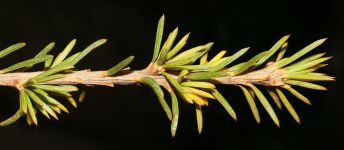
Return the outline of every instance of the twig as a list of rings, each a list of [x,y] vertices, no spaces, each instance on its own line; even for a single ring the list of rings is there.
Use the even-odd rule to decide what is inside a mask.
[[[251,48],[247,47],[228,55],[226,49],[220,52],[212,58],[208,58],[208,53],[214,43],[209,43],[188,49],[183,49],[190,34],[187,34],[176,43],[175,42],[178,32],[178,27],[169,34],[166,41],[162,43],[165,16],[162,16],[159,20],[152,60],[145,70],[131,70],[127,68],[135,56],[128,57],[107,70],[97,71],[73,69],[77,63],[94,49],[105,43],[107,39],[100,39],[79,52],[69,55],[77,40],[73,40],[55,57],[47,53],[56,45],[52,42],[34,57],[20,62],[0,70],[0,86],[7,86],[16,88],[19,92],[19,109],[14,115],[1,122],[0,126],[6,126],[25,116],[29,125],[38,124],[37,117],[38,112],[48,118],[53,117],[58,120],[57,114],[63,111],[68,113],[67,108],[60,102],[60,98],[65,98],[76,108],[77,104],[73,97],[74,92],[80,90],[79,102],[83,101],[85,94],[77,85],[91,86],[96,85],[113,87],[115,85],[145,85],[152,89],[166,115],[171,122],[171,133],[173,137],[177,132],[179,114],[179,103],[184,102],[195,105],[198,131],[201,133],[203,125],[202,107],[209,105],[209,100],[218,102],[235,121],[237,116],[229,101],[226,100],[216,88],[216,84],[223,85],[235,85],[242,90],[257,123],[261,122],[258,109],[255,103],[260,103],[277,126],[280,126],[279,120],[265,93],[267,92],[279,109],[284,105],[296,122],[300,124],[300,119],[295,110],[284,94],[283,90],[289,92],[307,105],[312,102],[291,86],[297,86],[317,90],[328,90],[323,86],[313,83],[319,81],[334,81],[334,77],[315,71],[325,66],[324,62],[332,57],[323,57],[325,53],[316,54],[303,58],[308,53],[325,42],[326,38],[320,39],[308,45],[289,57],[284,56],[287,49],[289,35],[284,36],[277,41],[269,50],[260,52],[249,60],[238,63],[238,59]],[[18,43],[0,51],[1,58],[23,47],[26,43]],[[24,72],[33,66],[44,62],[44,71],[32,72]],[[263,93],[257,85],[262,85],[266,87]],[[171,95],[167,96],[162,87]],[[172,102],[166,101],[166,97],[170,98]],[[23,72],[13,72],[19,70]]]
[[[115,85],[127,85],[140,84],[140,78],[147,76],[153,79],[160,85],[167,89],[170,88],[167,81],[163,75],[152,75],[148,73],[144,70],[139,70],[131,71],[125,70],[124,74],[111,77],[105,75],[107,71],[93,71],[89,70],[73,71],[65,74],[65,77],[45,82],[39,83],[42,84],[65,85],[77,84],[89,86],[92,85],[107,86],[112,87]],[[258,84],[268,86],[281,86],[284,84],[283,80],[286,76],[283,69],[278,69],[275,67],[268,66],[259,70],[235,76],[219,77],[209,79],[209,82],[216,84],[240,85],[251,84]],[[14,87],[19,89],[30,79],[43,72],[42,71],[38,71],[36,72],[24,72],[8,73],[0,74],[0,86],[5,86]],[[172,74],[172,77],[176,79],[179,77]]]

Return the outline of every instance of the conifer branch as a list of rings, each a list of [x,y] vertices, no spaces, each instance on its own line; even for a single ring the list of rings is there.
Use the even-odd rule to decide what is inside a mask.
[[[131,85],[135,84],[139,85],[141,77],[149,77],[155,80],[158,84],[167,88],[168,82],[163,75],[155,75],[149,74],[144,70],[137,70],[131,71],[127,68],[121,71],[120,75],[114,76],[107,76],[107,70],[99,71],[83,70],[66,72],[62,78],[55,79],[39,83],[41,84],[68,85],[80,85],[91,86],[95,85],[100,86],[107,86],[112,87],[115,85]],[[267,86],[280,86],[284,85],[284,80],[288,77],[283,69],[279,69],[269,66],[255,71],[240,75],[234,76],[217,77],[208,79],[209,82],[215,84],[239,85],[250,84],[257,84]],[[24,72],[8,73],[0,74],[0,86],[5,86],[17,88],[19,90],[31,79],[36,76],[43,73],[41,70],[36,72]],[[170,74],[174,79],[178,79],[178,75]]]
[[[277,126],[281,126],[278,117],[270,102],[271,100],[280,110],[284,105],[296,122],[300,124],[300,118],[283,92],[287,91],[306,104],[311,104],[310,100],[293,88],[297,86],[315,90],[327,90],[326,88],[315,83],[319,81],[334,81],[334,77],[315,71],[328,65],[323,63],[332,57],[324,57],[325,53],[321,53],[303,57],[322,44],[327,39],[320,39],[310,44],[291,56],[285,58],[284,54],[287,50],[289,35],[284,36],[279,40],[268,50],[260,53],[246,61],[238,62],[239,58],[249,51],[249,47],[243,48],[228,56],[225,49],[210,59],[208,53],[214,43],[209,43],[188,49],[184,48],[190,35],[189,33],[182,37],[179,41],[175,43],[178,33],[178,27],[171,32],[162,44],[165,19],[163,15],[158,22],[152,60],[147,67],[141,70],[130,70],[129,65],[133,60],[135,56],[130,56],[107,70],[97,71],[74,69],[77,63],[93,50],[105,43],[107,39],[101,39],[91,44],[82,51],[69,55],[77,40],[72,40],[63,51],[58,54],[56,58],[48,53],[53,49],[55,43],[50,43],[34,57],[0,70],[0,86],[10,86],[19,90],[19,109],[14,115],[1,122],[0,127],[13,123],[21,117],[25,117],[29,125],[38,125],[37,113],[39,112],[50,120],[50,116],[56,119],[61,112],[69,113],[68,109],[60,103],[59,99],[63,98],[68,100],[72,106],[77,107],[77,103],[73,96],[74,92],[79,91],[79,85],[90,86],[96,85],[113,87],[115,85],[145,85],[153,90],[164,112],[171,123],[171,133],[174,137],[178,128],[179,106],[181,101],[194,105],[196,110],[198,132],[201,133],[203,128],[203,121],[202,110],[212,102],[219,102],[234,121],[238,118],[234,108],[216,88],[216,85],[234,85],[242,90],[256,122],[260,124],[259,106],[255,103],[260,103]],[[0,59],[25,46],[25,43],[18,43],[0,51]],[[39,63],[44,63],[44,71],[26,71]],[[81,102],[85,96],[85,92],[81,91],[78,101]],[[171,101],[166,98],[163,88],[169,93]],[[265,86],[264,91],[255,85]],[[265,96],[266,94],[270,95],[271,99]]]

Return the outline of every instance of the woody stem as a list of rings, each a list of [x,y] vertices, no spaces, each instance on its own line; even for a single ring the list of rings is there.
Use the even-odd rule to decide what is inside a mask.
[[[157,83],[166,88],[169,89],[168,83],[164,76],[160,75],[152,75],[143,70],[128,71],[124,71],[121,75],[111,76],[106,76],[106,71],[100,71],[83,70],[79,71],[74,71],[66,73],[64,78],[57,79],[41,83],[44,84],[53,84],[57,85],[68,84],[94,85],[108,86],[112,87],[115,85],[126,85],[139,84],[139,79],[144,76],[148,76],[154,79]],[[284,84],[283,79],[286,78],[284,71],[282,69],[278,69],[273,66],[268,66],[258,70],[235,76],[230,76],[213,78],[207,81],[217,84],[229,84],[233,85],[242,84],[257,84],[269,86],[280,86]],[[0,74],[0,86],[5,86],[14,87],[20,89],[27,80],[43,72],[40,71],[36,72],[26,72],[8,73]],[[179,76],[171,74],[176,80]]]

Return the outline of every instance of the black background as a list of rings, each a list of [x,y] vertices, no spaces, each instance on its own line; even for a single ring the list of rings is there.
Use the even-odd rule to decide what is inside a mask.
[[[259,105],[263,123],[259,125],[255,123],[245,99],[238,88],[226,86],[219,87],[237,112],[238,121],[231,120],[219,104],[211,102],[209,107],[204,110],[204,132],[199,136],[197,132],[193,105],[181,104],[181,116],[176,138],[171,138],[169,129],[170,125],[152,92],[148,88],[139,86],[119,86],[114,88],[100,87],[87,88],[86,101],[78,106],[77,110],[70,107],[71,113],[61,115],[59,121],[48,120],[39,115],[39,127],[29,127],[23,119],[9,126],[0,128],[0,149],[134,149],[182,149],[186,148],[237,149],[279,149],[312,148],[343,149],[344,115],[342,92],[343,60],[344,10],[341,1],[249,1],[245,0],[229,1],[207,1],[203,0],[193,1],[174,0],[162,1],[107,1],[103,0],[91,1],[0,1],[0,47],[4,48],[14,43],[23,41],[28,44],[24,49],[1,60],[0,64],[2,68],[14,63],[31,57],[51,41],[55,41],[57,45],[52,53],[58,53],[72,38],[77,38],[77,44],[74,50],[81,50],[92,42],[100,38],[108,38],[107,44],[99,48],[85,58],[77,67],[81,69],[91,68],[95,70],[106,69],[130,55],[136,55],[135,61],[130,65],[134,69],[143,69],[150,61],[154,42],[156,22],[163,13],[166,17],[166,31],[172,31],[177,25],[181,34],[191,33],[188,47],[215,41],[213,53],[223,49],[228,49],[230,53],[247,46],[251,46],[250,52],[243,60],[268,48],[283,35],[290,34],[288,56],[317,39],[328,37],[328,41],[312,53],[325,52],[330,56],[335,56],[328,62],[330,66],[321,70],[338,78],[336,82],[324,83],[330,91],[314,91],[298,89],[313,101],[313,106],[307,106],[295,98],[288,97],[301,118],[301,125],[296,124],[285,109],[277,113],[281,121],[281,128],[277,128]],[[13,89],[0,87],[0,115],[3,119],[16,111],[18,93]]]

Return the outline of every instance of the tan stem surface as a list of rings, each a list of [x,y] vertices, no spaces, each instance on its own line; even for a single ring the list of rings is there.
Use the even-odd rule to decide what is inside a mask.
[[[42,84],[80,84],[89,86],[90,85],[95,85],[108,86],[112,87],[115,85],[126,85],[139,84],[139,79],[144,76],[148,76],[152,78],[162,86],[167,89],[170,89],[169,85],[166,79],[161,75],[150,75],[146,70],[128,71],[123,72],[121,75],[114,76],[112,77],[106,76],[106,71],[100,71],[83,70],[79,71],[73,71],[65,74],[64,78],[52,80]],[[259,70],[246,73],[241,75],[213,78],[208,81],[218,84],[230,84],[234,85],[241,84],[257,84],[269,86],[280,86],[284,84],[283,79],[286,78],[284,71],[273,66],[268,66]],[[23,84],[24,83],[31,78],[41,73],[40,71],[38,72],[26,72],[10,73],[0,74],[0,86],[7,86],[14,87],[18,89],[22,88]],[[172,76],[177,79],[176,75]]]

